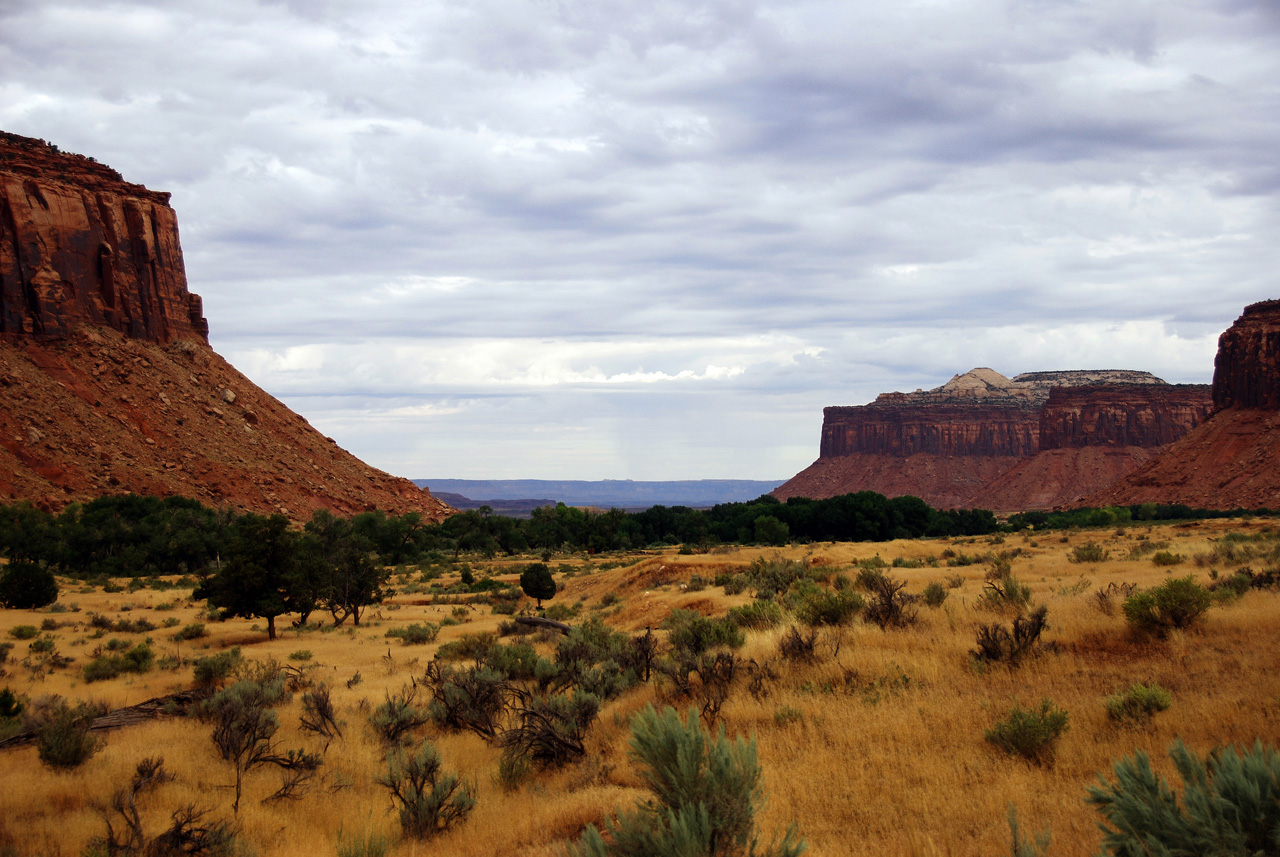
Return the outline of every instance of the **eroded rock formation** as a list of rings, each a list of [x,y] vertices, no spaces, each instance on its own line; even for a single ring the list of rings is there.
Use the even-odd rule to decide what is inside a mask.
[[[1193,431],[1162,450],[1160,454],[1116,484],[1082,499],[1091,506],[1119,503],[1178,503],[1200,508],[1280,508],[1280,300],[1271,300],[1250,305],[1220,338],[1212,388],[1214,413]]]
[[[131,337],[162,343],[185,337],[207,342],[208,330],[199,296],[188,291],[175,213],[169,204],[169,195],[123,181],[118,173],[85,157],[64,153],[41,141],[0,132],[0,338],[64,339],[77,324],[109,327]]]
[[[1152,449],[1182,436],[1205,418],[1211,406],[1208,386],[1171,386],[1148,373],[1125,370],[1071,371],[1026,373],[1010,379],[990,369],[974,369],[933,390],[883,394],[866,406],[825,408],[820,459],[773,493],[783,499],[792,496],[826,497],[858,490],[874,490],[887,495],[914,494],[939,507],[984,506],[1002,511],[1058,505],[1113,482],[1151,457]]]
[[[0,502],[28,499],[52,510],[107,493],[180,494],[211,503],[305,519],[318,507],[345,514],[379,508],[397,513],[416,511],[432,521],[453,511],[423,489],[364,464],[242,375],[209,348],[199,297],[188,292],[175,215],[166,195],[124,182],[116,172],[81,156],[63,154],[43,142],[0,133]]]

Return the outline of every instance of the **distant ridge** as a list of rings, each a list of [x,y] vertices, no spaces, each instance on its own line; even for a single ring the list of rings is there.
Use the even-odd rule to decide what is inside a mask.
[[[545,502],[560,502],[574,506],[596,506],[605,508],[642,509],[656,505],[706,507],[729,502],[742,502],[752,500],[777,488],[784,480],[765,481],[724,479],[667,481],[606,480],[594,481],[569,480],[563,481],[530,479],[496,480],[437,479],[413,479],[419,485],[429,485],[437,497],[442,492],[467,498],[475,502],[526,500],[530,498],[546,498]]]

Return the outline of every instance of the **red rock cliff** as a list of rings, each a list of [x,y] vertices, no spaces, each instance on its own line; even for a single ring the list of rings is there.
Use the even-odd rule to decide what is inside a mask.
[[[1195,507],[1223,509],[1244,508],[1280,508],[1280,374],[1280,299],[1252,304],[1219,339],[1212,390],[1215,412],[1193,431],[1161,451],[1159,455],[1115,485],[1083,499],[1088,505],[1127,504],[1150,502],[1183,504]]]
[[[1273,410],[1280,409],[1280,300],[1270,300],[1248,306],[1232,326],[1219,339],[1212,390],[1215,408],[1222,409],[1237,407]]]
[[[63,339],[79,324],[112,328],[130,337],[163,344],[181,337],[208,341],[201,299],[188,291],[175,214],[168,196],[124,181],[118,173],[85,157],[61,152],[43,141],[0,132],[0,339],[32,337],[46,341]]]
[[[1211,388],[1207,385],[1095,385],[1052,389],[1039,418],[1039,449],[1078,448],[1089,446],[1138,447],[1154,447],[1169,444],[1186,434],[1206,418],[1212,409]]]
[[[104,494],[186,495],[209,503],[305,519],[322,507],[344,515],[376,508],[395,513],[418,512],[427,520],[440,520],[454,511],[406,479],[391,476],[358,460],[233,368],[209,348],[200,299],[188,292],[175,215],[165,195],[123,181],[116,172],[81,156],[64,154],[43,142],[0,132],[0,502],[31,500],[51,511]]]
[[[1037,410],[1021,404],[896,404],[878,402],[868,406],[825,407],[820,457],[829,458],[861,453],[905,457],[919,453],[972,456],[1025,456],[1035,451],[1039,424]]]

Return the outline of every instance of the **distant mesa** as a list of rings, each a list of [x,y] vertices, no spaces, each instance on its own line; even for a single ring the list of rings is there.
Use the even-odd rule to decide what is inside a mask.
[[[1185,435],[1208,416],[1212,405],[1209,385],[1171,385],[1145,371],[1103,370],[1032,372],[1009,378],[987,367],[960,374],[935,390],[882,394],[868,405],[825,408],[819,459],[772,493],[781,499],[797,496],[821,498],[867,489],[891,496],[912,494],[940,508],[982,507],[1004,512],[1064,505],[1106,487],[1152,458],[1158,449]]]
[[[234,369],[208,346],[208,327],[199,297],[188,290],[176,218],[168,196],[124,181],[117,172],[87,157],[66,153],[41,140],[0,132],[0,503],[28,499],[51,511],[105,494],[186,495],[208,503],[304,519],[321,507],[346,515],[379,507],[395,513],[415,511],[432,521],[453,510],[407,480],[393,477],[362,463]]]

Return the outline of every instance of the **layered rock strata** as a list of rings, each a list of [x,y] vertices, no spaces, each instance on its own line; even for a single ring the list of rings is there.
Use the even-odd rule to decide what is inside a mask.
[[[238,372],[210,348],[199,298],[188,291],[174,212],[165,195],[123,181],[117,173],[85,157],[63,154],[43,142],[5,134],[0,135],[0,502],[31,500],[50,511],[104,494],[130,493],[191,496],[207,503],[305,519],[321,507],[346,515],[379,507],[394,513],[420,512],[426,520],[440,520],[453,510],[408,480],[397,478],[364,464]]]
[[[1199,427],[1162,450],[1160,454],[1113,486],[1084,498],[1091,506],[1118,503],[1175,503],[1204,508],[1280,508],[1280,301],[1272,300],[1251,305],[1219,339],[1212,389],[1214,412]]]
[[[109,327],[130,337],[163,343],[186,337],[207,343],[208,328],[199,296],[188,291],[175,213],[169,204],[169,195],[123,181],[118,173],[86,157],[64,153],[41,141],[0,132],[0,338],[62,339],[77,325]]]
[[[773,493],[783,499],[792,496],[826,497],[858,490],[873,490],[888,495],[913,494],[940,508],[981,505],[1003,511],[1057,505],[1115,481],[1148,459],[1152,449],[1180,437],[1204,419],[1211,405],[1208,386],[1171,386],[1145,371],[1113,370],[1026,373],[1010,379],[989,369],[974,369],[931,391],[883,394],[867,406],[825,408],[820,459]]]

